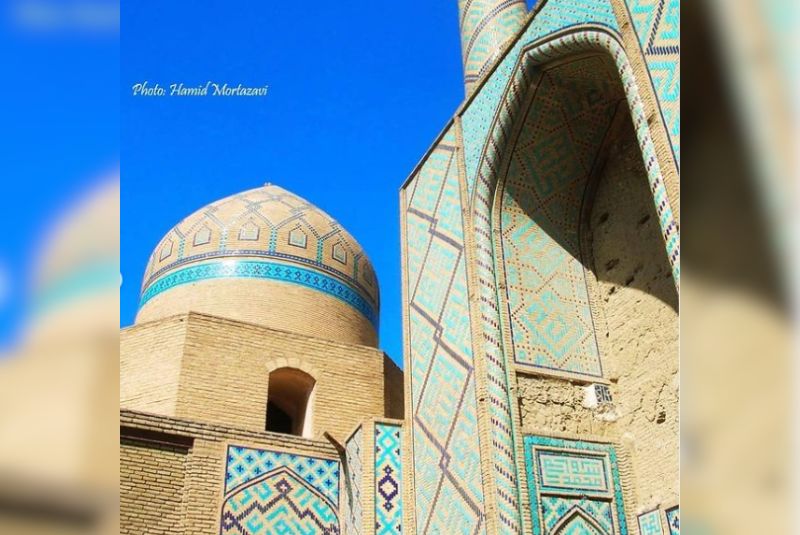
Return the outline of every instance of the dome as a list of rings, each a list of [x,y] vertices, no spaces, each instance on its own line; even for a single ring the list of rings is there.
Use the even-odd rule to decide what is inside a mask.
[[[165,235],[152,254],[145,271],[137,323],[193,311],[347,343],[376,346],[379,314],[379,289],[372,265],[361,247],[352,236],[327,214],[307,201],[277,186],[268,184],[214,202],[188,216]]]

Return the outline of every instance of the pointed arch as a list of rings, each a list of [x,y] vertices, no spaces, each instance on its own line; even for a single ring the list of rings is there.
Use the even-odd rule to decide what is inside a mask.
[[[598,522],[578,506],[574,506],[556,523],[551,531],[552,535],[610,535],[602,528]]]
[[[516,466],[516,473],[523,474],[521,437],[515,423],[519,421],[518,407],[511,397],[514,381],[510,357],[503,347],[510,334],[504,330],[498,298],[499,284],[496,275],[495,245],[500,238],[500,229],[493,225],[492,215],[497,205],[497,184],[506,164],[528,93],[526,89],[540,71],[539,66],[578,54],[599,51],[608,55],[616,67],[634,125],[662,235],[667,252],[674,282],[677,288],[680,274],[679,228],[676,217],[671,206],[651,135],[648,121],[630,63],[618,38],[606,29],[596,25],[582,25],[549,35],[528,45],[522,50],[498,105],[482,150],[470,199],[467,220],[467,236],[470,285],[477,294],[473,300],[481,305],[472,311],[476,332],[474,348],[479,389],[488,395],[488,429],[498,444],[492,453],[494,475],[488,482],[493,494],[510,495],[512,487],[520,497],[523,486],[519,478],[514,476],[508,466]]]
[[[226,496],[222,506],[219,535],[244,535],[252,533],[270,533],[277,532],[289,525],[297,526],[305,533],[339,534],[339,525],[337,507],[328,498],[288,467],[282,466],[266,473],[235,489]]]

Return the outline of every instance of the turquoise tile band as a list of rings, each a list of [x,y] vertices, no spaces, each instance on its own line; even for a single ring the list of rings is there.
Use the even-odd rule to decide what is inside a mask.
[[[230,261],[207,263],[186,267],[168,274],[152,283],[143,291],[140,302],[140,307],[161,293],[177,286],[211,279],[242,278],[273,280],[294,284],[313,289],[334,297],[346,303],[366,317],[377,331],[378,327],[378,314],[365,298],[345,284],[331,277],[314,270],[280,263],[260,261]]]

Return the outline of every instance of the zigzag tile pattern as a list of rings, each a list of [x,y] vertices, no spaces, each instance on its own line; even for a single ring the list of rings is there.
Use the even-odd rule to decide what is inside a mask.
[[[556,496],[542,496],[542,511],[545,533],[551,534],[560,522],[574,515],[587,517],[593,520],[593,528],[587,533],[596,533],[599,526],[602,534],[610,535],[614,533],[613,513],[610,502],[580,498],[568,498]],[[570,532],[562,528],[559,533]]]
[[[374,474],[375,496],[375,534],[380,535],[395,535],[403,532],[402,522],[403,518],[403,487],[401,429],[399,425],[376,423],[375,428],[375,461]]]
[[[468,95],[475,83],[492,65],[502,51],[504,44],[518,32],[524,22],[527,12],[525,0],[459,0],[460,22],[465,83]]]
[[[414,466],[416,527],[417,533],[485,533],[483,504],[484,496],[480,462],[481,446],[478,432],[475,375],[473,362],[460,190],[458,175],[456,137],[452,127],[428,157],[405,190],[405,223],[407,288],[405,294],[410,369],[406,370],[411,382],[411,426]]]
[[[680,167],[680,0],[626,0],[626,5],[633,24],[642,54],[648,67],[649,75],[657,97],[660,110],[667,128],[676,164]]]
[[[506,177],[502,182],[501,243],[507,286],[507,296],[515,362],[521,365],[596,377],[603,376],[600,355],[595,333],[579,237],[580,213],[587,181],[618,104],[625,96],[613,66],[602,57],[594,56],[545,70],[529,90],[534,96],[524,114],[522,129],[514,143]]]
[[[336,535],[340,534],[338,513],[339,461],[330,460],[275,451],[229,445],[226,461],[225,493],[220,520],[220,535],[266,535],[274,533],[305,535],[311,534]]]
[[[363,522],[362,481],[364,476],[363,463],[363,427],[359,427],[357,431],[347,440],[345,447],[345,454],[347,470],[347,482],[344,521],[344,534],[360,535]]]
[[[531,504],[531,517],[534,535],[544,535],[568,533],[600,535],[628,535],[628,531],[618,465],[616,450],[613,445],[532,435],[524,436],[525,460],[528,477],[528,488]],[[569,490],[543,486],[542,481],[549,479],[542,471],[555,469],[540,462],[547,454],[578,459],[584,458],[587,466],[595,466],[596,459],[603,459],[606,480],[612,483],[605,492],[597,492],[595,484],[585,488]],[[587,491],[592,492],[591,496],[587,496]]]

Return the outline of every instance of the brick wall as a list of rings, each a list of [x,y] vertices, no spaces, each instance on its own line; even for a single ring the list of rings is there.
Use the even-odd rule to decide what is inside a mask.
[[[120,533],[133,535],[184,534],[182,519],[185,468],[188,449],[172,445],[150,442],[122,437],[120,447]]]
[[[120,368],[119,372],[120,390],[120,405],[127,408],[167,415],[175,415],[178,395],[180,371],[183,349],[186,333],[186,317],[172,317],[150,323],[146,328],[133,327],[121,330],[119,343],[120,353]]]
[[[396,414],[402,410],[402,373],[381,351],[365,346],[351,345],[274,330],[256,325],[199,314],[190,314],[135,326],[123,331],[121,361],[124,387],[121,402],[123,407],[258,431],[265,430],[269,371],[282,366],[298,367],[315,377],[313,420],[313,435],[319,437],[326,429],[341,441],[363,419],[384,416],[387,409]]]
[[[280,451],[338,460],[337,450],[327,440],[313,440],[267,432],[259,432],[222,425],[216,425],[122,409],[120,413],[121,437],[120,487],[121,491],[120,514],[120,533],[141,535],[150,534],[218,535],[224,485],[226,452],[229,444]]]
[[[256,324],[279,330],[288,331],[350,344],[377,346],[377,336],[370,322],[358,311],[337,298],[302,286],[267,280],[245,279],[212,279],[199,282],[177,286],[153,298],[142,307],[137,316],[137,324],[193,311]]]

